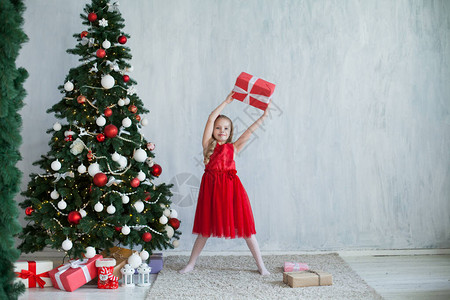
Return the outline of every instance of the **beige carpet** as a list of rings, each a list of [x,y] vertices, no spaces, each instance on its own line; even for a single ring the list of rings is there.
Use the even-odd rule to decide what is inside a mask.
[[[188,256],[170,256],[165,258],[164,267],[151,288],[147,299],[279,299],[383,299],[375,291],[362,280],[338,254],[322,254],[318,255],[277,255],[263,256],[267,268],[272,274],[268,276],[262,276],[257,272],[255,263],[251,256],[202,256],[198,259],[196,268],[193,272],[186,274],[178,274],[178,270],[185,266],[188,260]],[[325,270],[333,275],[333,286],[297,288],[291,288],[282,282],[282,267],[285,261],[300,262],[305,262],[313,269]]]

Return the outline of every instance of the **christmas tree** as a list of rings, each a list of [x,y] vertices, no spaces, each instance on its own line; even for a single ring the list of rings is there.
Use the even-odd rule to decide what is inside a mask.
[[[18,295],[26,289],[22,283],[14,283],[16,277],[13,264],[18,258],[20,253],[15,247],[14,235],[20,232],[21,228],[17,218],[18,214],[17,205],[14,199],[19,191],[21,173],[15,165],[20,158],[19,147],[22,141],[20,131],[22,119],[18,112],[23,107],[23,100],[26,94],[22,84],[29,74],[22,68],[17,68],[15,62],[22,44],[28,39],[22,29],[23,19],[22,15],[25,8],[22,1],[18,0],[14,1],[0,1],[0,35],[2,39],[0,46],[0,151],[0,197],[1,201],[0,210],[0,229],[1,233],[0,254],[0,299],[17,299]]]
[[[180,224],[176,211],[170,209],[170,186],[163,183],[156,185],[154,181],[162,172],[161,166],[154,162],[154,144],[147,141],[142,134],[142,129],[149,121],[140,115],[147,112],[135,89],[136,82],[128,76],[133,68],[128,62],[131,58],[130,49],[125,46],[129,35],[123,32],[124,22],[118,9],[118,4],[103,0],[94,0],[86,6],[81,17],[87,30],[74,35],[78,42],[75,48],[66,52],[80,56],[81,65],[70,70],[64,82],[59,88],[63,95],[62,100],[51,107],[48,111],[66,122],[57,123],[46,132],[51,134],[50,151],[34,164],[45,170],[43,174],[31,174],[28,189],[22,194],[27,198],[19,205],[25,209],[26,219],[30,221],[21,234],[22,242],[19,247],[24,252],[40,251],[47,246],[66,251],[70,257],[79,257],[87,251],[108,249],[117,245],[133,247],[138,244],[150,252],[155,249],[164,249],[176,247],[181,233],[177,230]]]

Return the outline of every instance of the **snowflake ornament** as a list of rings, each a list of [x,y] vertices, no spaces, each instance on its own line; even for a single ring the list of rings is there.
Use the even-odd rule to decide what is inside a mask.
[[[105,27],[108,26],[108,21],[107,20],[103,18],[103,19],[99,21],[99,26]]]
[[[132,95],[136,93],[137,92],[135,88],[132,86],[127,89],[127,93],[128,95]]]
[[[90,69],[90,72],[98,72],[97,63],[94,63],[93,67]]]

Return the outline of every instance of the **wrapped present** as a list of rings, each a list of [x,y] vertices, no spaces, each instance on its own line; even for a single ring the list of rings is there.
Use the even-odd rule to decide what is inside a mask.
[[[160,272],[162,270],[163,266],[163,257],[162,253],[155,253],[151,255],[149,259],[149,264],[148,264],[151,269],[151,274],[155,274]]]
[[[116,266],[116,262],[114,258],[101,258],[97,260],[96,260],[95,264],[97,268],[98,276],[98,278],[97,285],[99,289],[117,289],[118,287],[118,277],[114,276],[113,273],[114,267]]]
[[[293,272],[283,272],[283,282],[287,284],[293,288],[299,287],[318,286],[332,285],[332,274],[322,271],[318,271],[309,270],[305,271]]]
[[[309,266],[305,263],[291,262],[285,262],[284,265],[284,272],[288,272],[301,271],[309,270]]]
[[[17,281],[23,282],[26,288],[34,288],[38,286],[42,288],[52,286],[52,283],[50,278],[48,272],[53,269],[53,261],[18,261],[14,263],[15,272],[18,278]]]
[[[100,253],[103,257],[108,258],[114,258],[116,262],[116,264],[113,271],[113,275],[117,277],[120,279],[122,278],[122,274],[119,270],[124,267],[124,266],[127,262],[127,260],[133,253],[133,251],[129,249],[120,247],[113,247],[108,250],[109,251],[106,250]]]
[[[48,272],[55,288],[71,292],[75,290],[93,279],[97,276],[97,269],[95,265],[95,261],[103,257],[101,255],[97,255],[92,258],[86,259],[72,260],[65,264]]]
[[[235,85],[232,91],[234,92],[233,98],[243,102],[260,109],[265,110],[267,107],[270,101],[275,88],[274,84],[257,77],[251,75],[243,72],[238,76]]]

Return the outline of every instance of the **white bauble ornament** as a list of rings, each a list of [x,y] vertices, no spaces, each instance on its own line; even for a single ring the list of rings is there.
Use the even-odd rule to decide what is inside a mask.
[[[141,121],[142,126],[147,126],[148,124],[148,119],[146,118],[142,118]]]
[[[97,163],[92,163],[88,168],[88,172],[90,176],[94,177],[96,174],[101,172],[100,169],[100,165]]]
[[[87,212],[83,209],[81,209],[77,212],[79,212],[82,218],[84,218],[87,214]]]
[[[55,122],[53,126],[53,130],[57,131],[61,130],[62,126],[59,122]]]
[[[125,103],[123,99],[119,99],[117,104],[119,105],[117,106],[124,106],[125,104]]]
[[[123,119],[122,122],[123,127],[128,128],[126,127],[130,127],[132,124],[132,122],[130,118],[127,117]]]
[[[125,168],[126,167],[128,162],[127,161],[126,157],[122,156],[121,156],[118,162],[121,168]]]
[[[174,230],[171,226],[167,225],[165,226],[165,230],[166,232],[168,237],[171,238],[172,238],[174,234]]]
[[[126,195],[122,195],[122,203],[125,204],[129,203],[130,200],[128,196]]]
[[[176,210],[174,209],[171,210],[170,218],[178,218],[178,214]]]
[[[74,88],[74,86],[72,82],[68,81],[64,84],[64,88],[66,92],[67,91],[69,92],[73,90]]]
[[[116,209],[111,203],[110,206],[107,207],[107,213],[110,214],[114,214],[116,211]]]
[[[85,167],[82,163],[77,169],[77,171],[81,174],[85,173],[87,171],[86,166]]]
[[[179,240],[174,240],[172,243],[172,245],[175,247],[173,248],[178,248],[180,244]]]
[[[130,264],[135,269],[140,266],[142,262],[142,258],[135,252],[128,258],[128,264]]]
[[[57,205],[60,210],[64,210],[67,206],[67,204],[64,200],[60,200],[57,204]]]
[[[86,246],[85,253],[85,257],[89,259],[94,257],[96,255],[96,251],[94,247],[90,246],[88,246],[87,248]]]
[[[146,176],[144,172],[140,171],[139,172],[137,176],[137,177],[140,181],[144,181],[146,178]]]
[[[124,225],[121,230],[122,234],[127,235],[129,234],[131,230],[129,226],[125,225]]]
[[[145,249],[141,251],[139,255],[143,261],[146,261],[149,257],[149,251],[148,253]]]
[[[89,40],[87,37],[83,37],[81,41],[81,43],[83,46],[88,44]]]
[[[145,162],[147,158],[147,154],[145,150],[141,149],[137,149],[134,154],[133,157],[136,161],[141,162]]]
[[[52,170],[57,171],[61,169],[61,163],[57,160],[56,160],[52,162],[51,165]]]
[[[59,198],[60,194],[58,193],[56,189],[52,191],[50,195],[51,198],[55,200]]]
[[[111,157],[113,161],[116,161],[117,162],[120,158],[121,157],[120,154],[119,155],[116,151],[115,153],[113,153]]]
[[[106,119],[102,116],[98,117],[96,120],[96,124],[101,127],[105,125],[106,123]]]
[[[130,104],[130,99],[129,98],[125,98],[124,100],[124,104],[126,105]]]
[[[62,245],[62,249],[66,251],[67,251],[71,249],[73,245],[71,241],[67,238],[65,238],[67,239],[63,241]]]
[[[107,49],[111,47],[111,42],[107,40],[105,40],[104,42],[103,40],[102,47],[105,49]]]
[[[97,202],[94,207],[94,209],[96,212],[100,212],[103,211],[103,205],[99,202]]]
[[[170,211],[171,210],[167,208],[163,211],[163,215],[167,217],[169,217],[171,213]]]
[[[115,82],[114,78],[110,75],[109,74],[104,76],[103,76],[101,80],[101,84],[103,88],[108,89],[112,88],[114,86]]]
[[[135,202],[134,205],[135,208],[138,213],[141,213],[144,209],[145,205],[144,204],[141,200],[139,200]]]
[[[164,215],[160,217],[159,222],[164,225],[165,224],[168,222],[168,218]]]

